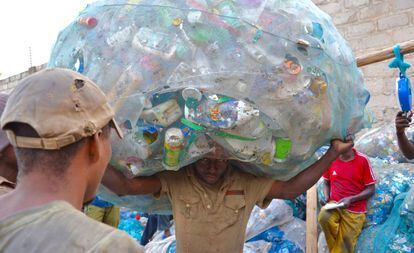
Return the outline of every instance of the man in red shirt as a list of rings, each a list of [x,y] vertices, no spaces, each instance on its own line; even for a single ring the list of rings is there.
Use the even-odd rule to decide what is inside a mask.
[[[328,170],[323,174],[324,182],[324,192],[325,200],[321,200],[322,204],[331,203],[337,203],[339,207],[331,209],[326,206],[322,208],[318,219],[326,238],[329,249],[331,253],[342,253],[353,252],[359,235],[361,232],[365,219],[367,199],[375,193],[375,178],[372,168],[368,159],[364,154],[358,152],[354,149],[352,149],[341,155],[333,162]]]

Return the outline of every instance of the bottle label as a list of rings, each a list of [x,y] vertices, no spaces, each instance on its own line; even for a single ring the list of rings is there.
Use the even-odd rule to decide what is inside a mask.
[[[167,166],[174,167],[179,165],[180,158],[183,148],[180,144],[180,146],[173,147],[169,145],[166,142],[165,147],[165,151],[164,162]]]

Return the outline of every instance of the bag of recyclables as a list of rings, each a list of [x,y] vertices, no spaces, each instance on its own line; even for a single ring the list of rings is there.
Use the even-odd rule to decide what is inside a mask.
[[[116,111],[116,117],[124,131],[125,139],[113,141],[113,157],[111,164],[128,176],[146,176],[165,170],[177,170],[211,153],[217,144],[226,150],[229,158],[247,163],[250,173],[287,181],[310,165],[313,152],[334,137],[344,138],[348,134],[354,134],[369,122],[364,109],[370,97],[349,46],[334,26],[330,17],[319,9],[309,0],[238,0],[234,1],[178,0],[102,0],[88,5],[73,22],[60,32],[50,58],[48,67],[60,67],[73,69],[91,78],[103,89]],[[139,206],[140,210],[154,209],[148,201]],[[141,196],[126,201],[140,203]],[[122,202],[120,198],[112,197],[111,202]]]

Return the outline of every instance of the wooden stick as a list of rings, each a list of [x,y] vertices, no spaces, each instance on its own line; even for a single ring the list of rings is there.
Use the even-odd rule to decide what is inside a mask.
[[[357,57],[357,66],[360,67],[390,59],[395,57],[393,50],[393,46],[385,49],[378,51],[359,57]],[[403,43],[400,43],[401,51],[402,54],[406,54],[413,53],[414,51],[414,39]]]
[[[306,217],[306,253],[317,253],[318,251],[318,247],[317,242],[318,244],[317,222],[317,189],[316,184],[313,186],[307,192]]]

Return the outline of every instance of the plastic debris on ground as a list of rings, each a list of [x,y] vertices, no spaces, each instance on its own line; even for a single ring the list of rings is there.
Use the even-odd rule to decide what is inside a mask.
[[[315,6],[311,0],[272,1],[268,0],[247,1],[161,0],[107,0],[89,4],[59,35],[47,67],[60,67],[74,69],[95,81],[108,96],[125,135],[123,140],[114,139],[112,165],[128,176],[150,175],[165,170],[177,170],[203,157],[213,149],[216,142],[226,149],[232,158],[249,164],[249,172],[286,181],[299,173],[311,163],[310,158],[317,149],[334,137],[344,137],[350,133],[355,133],[367,124],[365,107],[370,97],[349,46],[334,26],[330,17]],[[152,204],[144,201],[141,206],[150,209]],[[127,199],[139,203],[141,197]]]
[[[164,233],[164,231],[157,231],[154,235],[152,239],[145,247],[145,252],[150,253],[175,253],[176,251],[175,227],[175,225],[172,225],[170,228],[171,236],[165,238]]]
[[[379,225],[386,221],[394,205],[394,200],[399,194],[407,192],[414,184],[414,164],[403,163],[397,164],[389,164],[386,162],[379,159],[370,159],[377,181],[375,195],[368,200],[367,209],[367,218],[365,226],[375,225]]]
[[[141,239],[143,231],[145,227],[145,224],[146,218],[141,216],[138,212],[125,208],[121,208],[120,215],[120,222],[118,228],[118,229],[122,230],[126,232],[132,237],[139,242]]]
[[[361,253],[365,252],[394,253],[412,253],[414,250],[414,237],[413,220],[405,214],[401,213],[403,205],[401,204],[405,203],[405,199],[410,196],[406,193],[401,193],[394,199],[394,203],[392,211],[387,220],[382,224],[377,226],[373,226],[366,229],[360,235],[356,249],[356,252]],[[414,195],[414,190],[409,193]]]
[[[306,225],[303,220],[293,217],[292,209],[282,200],[273,200],[266,210],[255,207],[250,217],[246,232],[246,242],[244,248],[245,253],[255,252],[278,253],[283,253],[287,252],[294,253],[301,253],[305,252],[306,236],[305,237]],[[151,242],[146,245],[145,250],[150,253],[175,253],[176,246],[175,235],[164,239],[158,233]],[[171,227],[171,232],[175,229]]]

